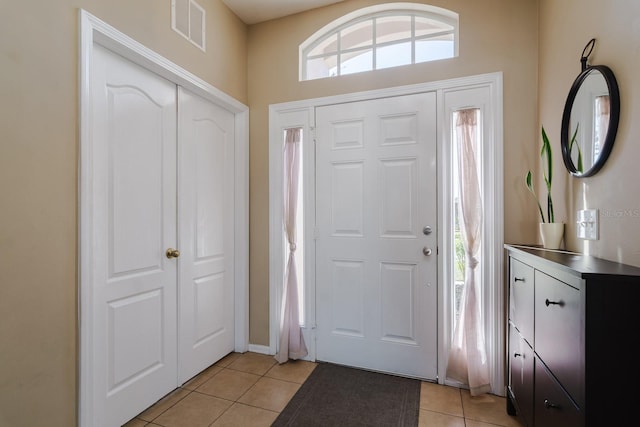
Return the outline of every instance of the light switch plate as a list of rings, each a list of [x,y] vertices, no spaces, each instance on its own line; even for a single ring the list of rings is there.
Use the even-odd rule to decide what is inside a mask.
[[[579,239],[592,240],[598,240],[598,211],[595,209],[586,209],[584,210],[579,210],[577,213],[577,236]]]

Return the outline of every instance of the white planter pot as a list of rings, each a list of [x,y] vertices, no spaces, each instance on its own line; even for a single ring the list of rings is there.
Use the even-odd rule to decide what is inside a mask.
[[[542,241],[543,247],[547,249],[559,249],[563,238],[564,230],[564,223],[539,223],[539,229]]]

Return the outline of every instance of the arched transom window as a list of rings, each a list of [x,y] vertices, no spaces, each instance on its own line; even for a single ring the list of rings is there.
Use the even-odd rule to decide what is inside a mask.
[[[458,14],[442,8],[416,3],[387,3],[361,9],[339,18],[318,31],[300,45],[300,80],[309,80],[330,77],[449,58],[457,56],[458,30]]]

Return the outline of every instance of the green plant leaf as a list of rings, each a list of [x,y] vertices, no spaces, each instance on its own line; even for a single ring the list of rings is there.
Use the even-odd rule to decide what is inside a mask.
[[[552,181],[553,170],[552,169],[553,158],[552,157],[552,151],[550,143],[546,133],[544,127],[542,127],[542,134],[543,144],[541,150],[541,156],[546,158],[546,171],[544,168],[545,164],[543,167],[544,177],[548,190],[550,190]]]
[[[541,218],[541,222],[545,222],[545,220],[542,208],[537,196],[534,190],[532,180],[532,175],[531,171],[528,171],[525,181],[527,187],[535,199],[538,206],[539,211]]]
[[[548,194],[547,199],[547,215],[550,222],[554,222],[554,214],[551,193],[553,170],[553,158],[551,145],[545,130],[542,126],[542,134],[543,144],[541,150],[541,157],[545,158],[546,162],[543,162],[543,172]],[[546,163],[546,170],[545,168],[545,164]]]

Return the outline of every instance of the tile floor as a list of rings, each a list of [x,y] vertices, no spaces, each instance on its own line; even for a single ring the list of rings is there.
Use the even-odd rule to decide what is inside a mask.
[[[315,362],[294,361],[279,365],[272,356],[249,352],[244,354],[231,353],[155,404],[124,425],[124,427],[160,426],[165,427],[234,426],[249,427],[270,426],[315,367]],[[419,427],[523,427],[516,418],[507,415],[505,398],[489,395],[471,397],[467,390],[424,382],[421,386]]]

